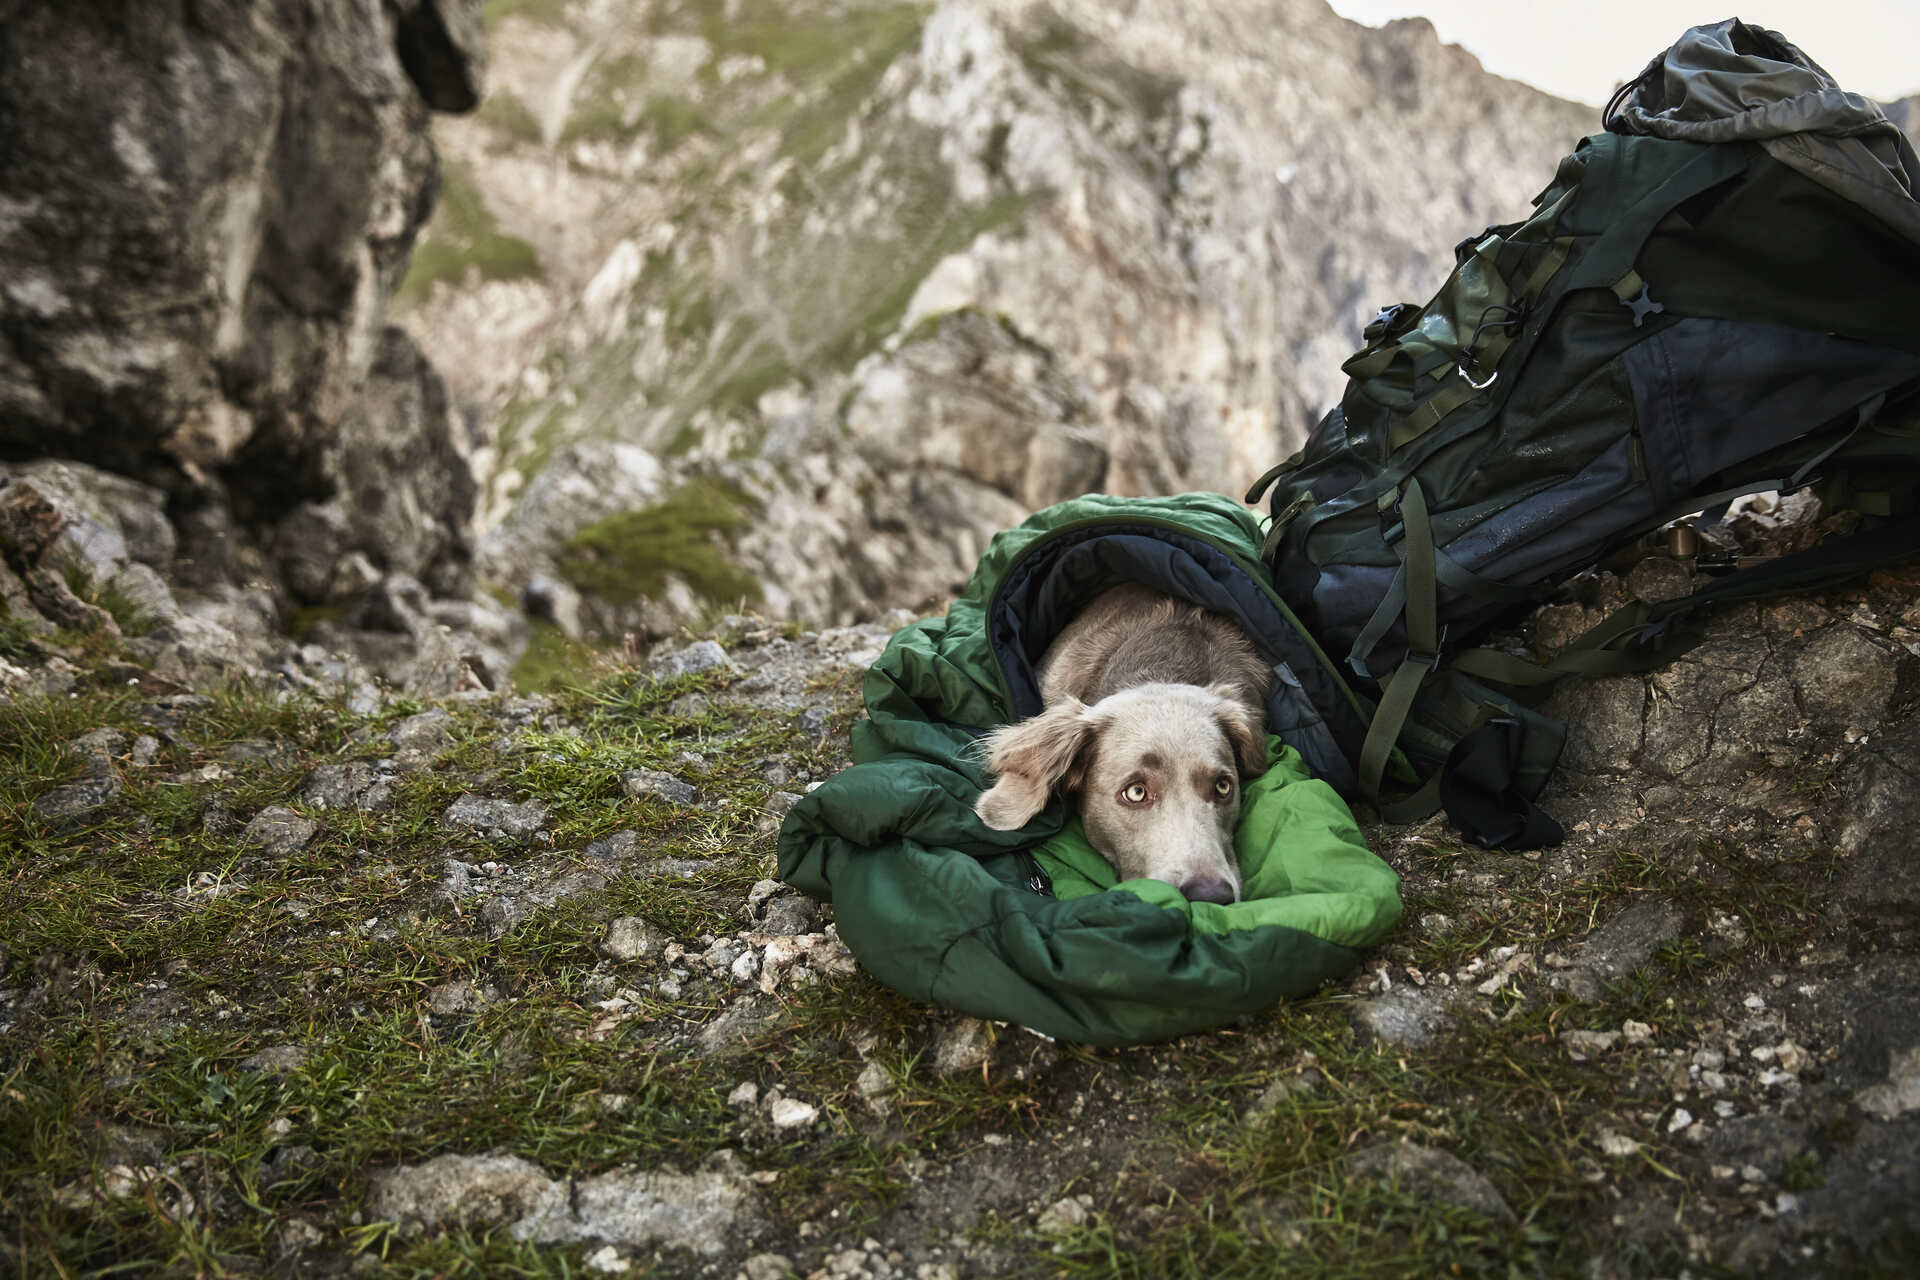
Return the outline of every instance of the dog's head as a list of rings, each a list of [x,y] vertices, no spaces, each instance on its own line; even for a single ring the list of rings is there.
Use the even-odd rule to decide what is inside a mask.
[[[1230,685],[1143,684],[1118,692],[1090,706],[1070,698],[1025,721],[998,730],[987,738],[987,762],[998,778],[976,803],[976,814],[990,827],[1006,831],[1022,827],[1041,810],[1054,790],[1077,792],[1088,842],[1115,866],[1123,879],[1152,878],[1176,885],[1189,899],[1224,903],[1238,901],[1242,882],[1233,851],[1233,833],[1241,808],[1240,780],[1264,767],[1264,742],[1255,715]]]

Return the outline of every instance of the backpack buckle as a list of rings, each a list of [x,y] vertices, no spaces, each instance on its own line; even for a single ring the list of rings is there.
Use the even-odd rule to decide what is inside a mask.
[[[1375,316],[1363,329],[1363,341],[1370,347],[1377,345],[1395,333],[1397,328],[1410,313],[1416,313],[1419,309],[1415,304],[1403,302],[1382,307]]]

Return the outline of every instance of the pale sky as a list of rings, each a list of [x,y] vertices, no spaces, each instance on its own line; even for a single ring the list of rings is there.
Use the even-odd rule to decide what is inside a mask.
[[[1596,107],[1604,104],[1617,84],[1632,77],[1688,27],[1735,17],[1779,32],[1827,69],[1844,88],[1884,101],[1920,92],[1920,0],[1647,0],[1601,0],[1595,3],[1537,0],[1329,0],[1333,8],[1346,18],[1376,26],[1396,17],[1424,16],[1434,24],[1442,41],[1463,45],[1490,71]]]

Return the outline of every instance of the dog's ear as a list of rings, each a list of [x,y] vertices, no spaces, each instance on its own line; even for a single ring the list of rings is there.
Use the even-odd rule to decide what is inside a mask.
[[[1216,713],[1219,723],[1233,749],[1240,774],[1247,777],[1258,775],[1266,769],[1267,756],[1264,732],[1253,711],[1246,703],[1238,685],[1216,684],[1209,689],[1224,700]]]
[[[985,740],[988,768],[998,776],[994,786],[980,795],[974,811],[988,827],[998,830],[1020,829],[1044,808],[1054,788],[1078,785],[1082,750],[1091,742],[1095,722],[1086,705],[1070,696],[1035,717],[994,731]]]

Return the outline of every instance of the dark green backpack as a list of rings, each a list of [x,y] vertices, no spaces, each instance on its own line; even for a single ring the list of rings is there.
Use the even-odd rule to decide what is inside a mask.
[[[1478,634],[1634,538],[1747,493],[1822,485],[1827,498],[1878,517],[1909,510],[1920,465],[1920,161],[1873,103],[1845,91],[1778,34],[1733,21],[1693,29],[1618,95],[1598,133],[1567,156],[1526,220],[1490,228],[1457,246],[1455,271],[1430,303],[1388,307],[1365,329],[1365,347],[1344,364],[1349,387],[1300,452],[1256,484],[1248,502],[1273,489],[1265,553],[1279,591],[1322,645],[1379,701],[1357,768],[1362,792],[1377,801],[1389,776],[1430,782],[1387,813],[1408,818],[1444,803],[1468,833],[1489,844],[1523,845],[1557,839],[1558,829],[1531,804],[1559,755],[1562,727],[1526,709],[1524,693],[1560,676],[1643,668],[1674,618],[1713,600],[1776,592],[1920,550],[1913,520],[1720,579],[1701,595],[1609,620],[1548,669],[1467,644]]]

